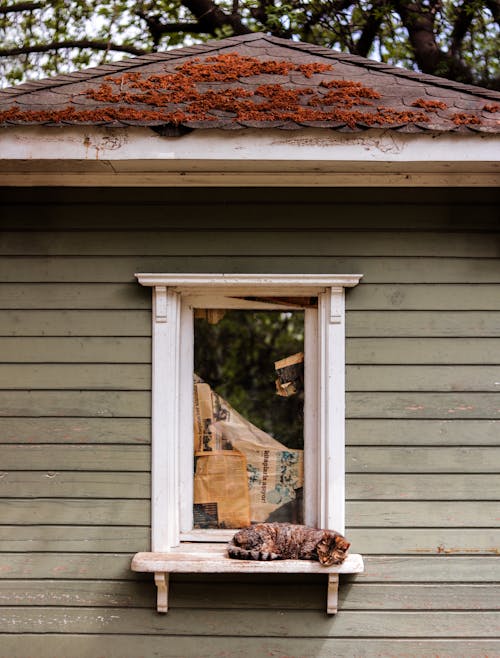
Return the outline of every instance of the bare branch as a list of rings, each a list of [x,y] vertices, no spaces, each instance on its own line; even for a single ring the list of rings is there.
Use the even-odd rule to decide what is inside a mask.
[[[388,3],[384,0],[375,0],[372,4],[371,9],[367,12],[366,19],[362,32],[352,51],[355,54],[365,57],[367,56],[378,33],[383,20],[383,11],[388,8]]]
[[[36,53],[41,53],[71,48],[87,48],[97,50],[124,52],[133,55],[143,55],[149,51],[143,49],[137,48],[133,46],[114,44],[110,42],[91,40],[69,40],[67,41],[55,42],[44,44],[39,44],[31,46],[23,46],[15,48],[0,48],[0,57],[15,56],[23,54]]]
[[[43,8],[44,4],[41,2],[24,2],[22,3],[17,3],[13,5],[7,6],[4,5],[0,6],[0,14],[6,15],[12,13],[27,11],[31,11],[37,9]]]
[[[236,35],[248,34],[252,32],[246,25],[244,25],[239,14],[227,14],[223,11],[211,0],[182,0],[182,4],[196,17],[202,31],[215,35],[217,30],[226,26],[230,26]]]

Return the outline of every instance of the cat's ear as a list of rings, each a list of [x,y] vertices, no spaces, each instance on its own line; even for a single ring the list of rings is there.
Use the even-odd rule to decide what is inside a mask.
[[[335,540],[336,547],[341,550],[347,551],[349,548],[351,544],[341,535],[336,535]]]

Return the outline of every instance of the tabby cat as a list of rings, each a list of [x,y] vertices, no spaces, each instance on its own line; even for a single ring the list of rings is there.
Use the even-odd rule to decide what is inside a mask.
[[[318,529],[302,525],[297,525],[286,523],[260,523],[243,528],[236,533],[228,545],[228,554],[230,558],[252,560],[300,559],[305,560],[318,560],[322,566],[340,565],[345,559],[350,543],[340,534],[332,530]]]

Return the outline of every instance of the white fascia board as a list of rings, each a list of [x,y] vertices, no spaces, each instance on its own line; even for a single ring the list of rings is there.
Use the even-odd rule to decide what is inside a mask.
[[[121,162],[156,160],[207,163],[211,161],[293,162],[372,162],[376,163],[437,162],[499,162],[500,134],[477,133],[471,134],[431,133],[407,134],[381,130],[370,130],[360,133],[340,133],[332,130],[314,129],[287,131],[261,129],[229,130],[197,130],[180,137],[161,137],[148,128],[43,127],[13,127],[0,130],[0,160],[64,160]]]
[[[258,187],[355,186],[371,187],[388,186],[428,186],[439,187],[500,186],[500,135],[480,133],[470,134],[431,133],[404,134],[383,130],[369,130],[358,133],[343,133],[320,129],[306,129],[290,131],[251,129],[229,131],[217,130],[198,130],[179,137],[161,137],[148,128],[62,127],[27,127],[0,128],[0,186],[162,186],[191,187],[252,186]]]

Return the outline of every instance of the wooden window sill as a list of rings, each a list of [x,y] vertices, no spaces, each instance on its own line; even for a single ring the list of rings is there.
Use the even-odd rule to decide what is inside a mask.
[[[328,580],[327,601],[327,614],[333,614],[337,612],[339,574],[361,573],[364,569],[362,555],[350,553],[341,565],[323,567],[318,562],[305,560],[285,560],[265,561],[239,560],[228,558],[226,551],[226,545],[222,543],[183,542],[180,546],[165,552],[141,552],[136,554],[132,560],[131,569],[137,572],[149,572],[155,574],[155,583],[157,587],[157,611],[165,614],[168,610],[168,589],[170,573],[269,573],[282,574],[299,573],[318,573],[325,574]]]

